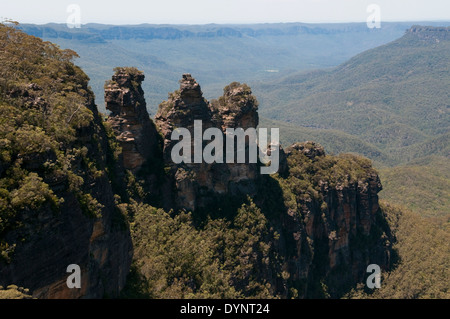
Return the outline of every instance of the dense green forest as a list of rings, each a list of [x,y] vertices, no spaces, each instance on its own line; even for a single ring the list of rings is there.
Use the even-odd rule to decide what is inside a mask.
[[[355,136],[386,152],[397,163],[410,160],[414,155],[409,146],[424,143],[441,143],[433,151],[448,156],[448,132],[450,120],[448,110],[450,75],[449,51],[450,41],[445,38],[437,41],[433,38],[425,40],[409,32],[398,40],[360,54],[330,71],[323,71],[289,76],[277,82],[261,85],[261,114],[266,117],[283,121],[303,127],[338,130]]]
[[[450,192],[450,163],[448,157],[436,156],[432,156],[392,168],[383,168],[379,170],[384,189],[381,193],[381,196],[390,202],[402,205],[418,213],[422,216],[434,219],[448,228],[450,226],[449,222]]]
[[[97,114],[84,105],[93,103],[87,75],[70,61],[78,55],[73,50],[62,50],[53,44],[17,31],[12,27],[0,25],[1,60],[0,77],[0,122],[1,126],[0,137],[1,150],[0,155],[0,258],[8,260],[14,252],[14,245],[10,245],[4,236],[6,232],[21,225],[17,217],[25,211],[33,212],[44,206],[50,206],[56,212],[64,199],[57,196],[48,185],[63,180],[67,181],[69,189],[74,191],[87,214],[95,215],[99,213],[99,203],[88,193],[83,190],[86,180],[106,173],[97,169],[95,161],[88,154],[88,150],[77,137],[79,131],[90,126]],[[83,167],[77,167],[81,161]]]
[[[423,216],[431,218],[439,224],[448,227],[449,220],[448,209],[450,201],[449,186],[450,178],[448,174],[449,170],[448,149],[450,143],[444,139],[439,140],[435,145],[434,140],[409,147],[402,150],[403,158],[398,155],[392,158],[392,154],[377,147],[353,135],[332,129],[316,129],[297,126],[283,122],[263,118],[259,127],[280,127],[281,141],[282,145],[289,145],[298,140],[313,140],[322,144],[328,152],[336,154],[343,152],[361,154],[371,159],[379,171],[383,189],[380,193],[380,197],[396,204],[401,205]]]

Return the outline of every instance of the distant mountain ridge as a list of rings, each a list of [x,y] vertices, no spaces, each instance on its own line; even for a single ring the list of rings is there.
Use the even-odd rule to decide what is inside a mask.
[[[400,39],[362,53],[333,69],[310,72],[299,72],[278,81],[267,82],[253,87],[259,95],[261,104],[262,126],[280,128],[282,142],[286,144],[298,139],[313,139],[323,145],[327,151],[338,153],[355,152],[371,158],[380,170],[384,190],[380,193],[380,197],[409,208],[422,215],[442,220],[443,225],[449,225],[448,204],[450,199],[446,186],[450,182],[446,174],[435,174],[445,167],[444,163],[450,159],[450,28],[413,25]]]
[[[70,29],[64,24],[52,24],[38,25],[22,24],[17,27],[27,33],[55,43],[64,48],[71,48],[80,55],[80,59],[76,61],[87,73],[101,111],[105,112],[102,99],[104,81],[108,79],[113,68],[118,65],[123,65],[124,61],[143,70],[148,76],[144,84],[149,110],[154,115],[159,104],[177,83],[179,74],[191,73],[200,81],[207,84],[203,87],[206,97],[210,98],[220,95],[224,86],[235,80],[254,86],[256,82],[265,79],[273,80],[297,71],[333,67],[366,50],[387,43],[400,37],[413,23],[408,21],[399,23],[384,23],[381,29],[369,29],[365,23],[319,24],[289,23],[252,24],[244,25],[218,25],[214,24],[202,25],[112,25],[90,24],[83,25],[79,28]]]
[[[408,30],[407,33],[416,36],[421,39],[431,39],[440,41],[441,40],[450,40],[450,27],[430,27],[415,25]]]
[[[113,25],[87,24],[79,28],[68,29],[65,24],[52,24],[39,25],[23,24],[19,28],[31,35],[40,37],[57,38],[98,41],[113,40],[146,39],[144,40],[161,39],[171,40],[185,38],[235,37],[239,38],[244,37],[279,36],[306,34],[333,34],[353,32],[361,32],[368,33],[372,31],[364,23],[320,24],[290,23],[258,24],[242,25],[224,25],[218,24],[196,25],[154,25],[150,24],[130,25]],[[398,28],[398,25],[393,24],[387,28]],[[403,23],[401,28],[405,28],[408,24]]]
[[[338,130],[357,137],[387,153],[394,163],[414,158],[409,152],[418,152],[425,147],[428,141],[435,141],[441,145],[436,151],[444,153],[440,154],[448,157],[448,150],[445,146],[450,128],[450,62],[450,29],[413,26],[400,39],[360,54],[332,70],[301,73],[284,78],[279,81],[264,84],[254,89],[261,94],[261,114],[265,117],[283,121],[299,126],[318,129]],[[411,149],[415,146],[423,145],[418,149]]]

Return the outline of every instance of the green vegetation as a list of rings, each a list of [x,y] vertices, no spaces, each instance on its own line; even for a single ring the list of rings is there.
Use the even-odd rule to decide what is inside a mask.
[[[371,161],[366,158],[350,154],[341,154],[337,156],[325,155],[321,146],[311,142],[300,143],[304,150],[292,149],[288,159],[289,175],[285,178],[275,177],[281,187],[284,204],[289,213],[295,212],[302,223],[312,228],[324,227],[331,238],[343,230],[336,219],[331,216],[333,208],[328,206],[331,202],[324,197],[324,190],[341,190],[345,188],[350,192],[360,187],[368,187],[370,180],[376,177],[376,172],[372,167]],[[352,279],[348,277],[348,268],[342,265],[338,266],[330,272],[327,267],[329,260],[329,240],[322,238],[316,233],[313,237],[307,236],[302,245],[302,257],[306,262],[310,261],[315,266],[310,270],[313,274],[309,277],[307,282],[289,282],[289,286],[294,290],[293,297],[299,292],[303,295],[307,289],[306,296],[310,298],[335,298],[344,294],[350,289]],[[373,226],[369,234],[363,234],[361,229],[357,228],[355,239],[350,234],[349,245],[350,249],[358,249],[359,253],[367,256],[361,258],[372,258],[371,254],[376,254],[372,249],[381,243],[388,244],[386,235],[389,231],[383,222],[383,217],[379,219]],[[315,150],[312,155],[310,150]]]
[[[301,195],[301,191],[306,189],[310,191],[310,195],[318,193],[325,184],[334,188],[338,186],[348,187],[350,185],[366,179],[377,172],[372,168],[372,164],[370,160],[360,156],[348,154],[342,154],[335,156],[324,155],[324,153],[317,155],[312,158],[303,152],[294,148],[291,153],[288,159],[290,170],[290,174],[288,180],[297,181],[303,184],[304,186],[297,187],[289,186],[293,193]],[[307,149],[322,149],[323,153],[323,148],[314,143],[308,142],[301,144]]]
[[[0,257],[9,262],[13,255],[15,243],[5,241],[5,233],[22,225],[22,216],[27,214],[49,209],[58,213],[64,201],[63,196],[64,192],[55,192],[50,185],[65,184],[65,190],[74,194],[84,212],[91,217],[100,217],[102,206],[95,197],[87,191],[87,183],[104,175],[100,162],[107,157],[99,151],[101,127],[95,124],[97,115],[89,107],[93,102],[93,95],[88,85],[89,78],[76,66],[70,61],[78,55],[73,50],[62,50],[53,44],[28,35],[10,26],[0,24],[0,124],[2,128],[0,134]],[[84,134],[90,136],[82,142],[80,137]]]
[[[422,216],[431,218],[444,225],[449,223],[450,191],[450,161],[444,157],[433,156],[404,165],[398,166],[394,168],[384,168],[380,170],[380,177],[383,183],[383,190],[380,194],[381,198],[385,199],[389,202],[404,206],[413,211],[417,212]]]
[[[320,206],[324,223],[329,216],[327,206],[322,197],[321,190],[326,184],[330,187],[355,187],[375,174],[369,159],[347,154],[336,156],[325,155],[319,145],[311,143],[303,143],[305,151],[293,150],[289,158],[290,172],[287,178],[279,176],[268,176],[260,182],[258,194],[253,202],[249,197],[239,204],[227,199],[220,202],[220,212],[213,207],[209,207],[199,216],[200,212],[190,213],[176,213],[133,202],[121,205],[121,209],[130,222],[134,249],[134,261],[127,285],[122,294],[125,298],[282,298],[268,279],[275,278],[289,288],[288,297],[296,297],[306,292],[306,281],[289,280],[290,274],[283,269],[286,256],[278,254],[280,235],[277,230],[280,222],[280,214],[286,214],[286,209],[296,212],[305,224],[310,216],[303,215],[305,205],[312,202]],[[316,264],[326,264],[327,251],[322,249],[321,242],[308,239],[302,249],[305,258],[312,258]],[[319,270],[309,284],[308,292],[309,296],[322,297],[329,296],[326,286],[327,275]],[[305,150],[312,150],[317,153],[314,158]],[[289,251],[297,249],[288,245],[285,249]],[[256,201],[265,203],[256,206]]]
[[[331,71],[320,71],[306,74],[292,75],[276,82],[259,86],[255,91],[261,92],[261,114],[266,117],[290,123],[302,127],[338,130],[354,136],[382,151],[397,164],[412,159],[402,153],[405,147],[416,153],[421,144],[437,143],[436,138],[443,136],[442,144],[448,146],[448,132],[450,120],[448,110],[450,71],[448,62],[450,49],[450,41],[446,40],[432,43],[422,41],[406,34],[400,39],[388,44],[362,53]],[[449,149],[436,147],[446,156]]]
[[[279,213],[287,209],[298,217],[301,224],[307,224],[309,216],[303,209],[313,202],[321,214],[316,223],[323,223],[336,234],[335,226],[326,224],[328,208],[322,194],[322,188],[359,187],[377,174],[369,159],[350,154],[325,155],[322,147],[310,142],[302,144],[303,150],[293,149],[289,161],[289,176],[264,176],[254,200],[218,201],[221,211],[211,207],[200,216],[184,212],[168,212],[145,203],[148,194],[139,177],[126,172],[126,189],[119,189],[120,183],[115,180],[115,165],[121,150],[110,127],[97,114],[87,76],[71,61],[77,54],[23,33],[12,27],[0,24],[0,221],[0,262],[11,262],[17,243],[27,238],[7,238],[6,233],[23,227],[25,218],[32,219],[43,211],[64,215],[65,198],[72,196],[86,215],[92,218],[100,217],[105,208],[96,193],[90,192],[89,186],[106,175],[114,188],[116,216],[121,226],[130,227],[134,250],[132,270],[121,297],[134,298],[280,298],[270,278],[289,288],[287,297],[301,297],[307,286],[310,295],[324,298],[349,291],[335,291],[327,273],[321,267],[327,254],[326,244],[305,237],[301,252],[316,265],[309,281],[291,279],[284,269],[284,257],[277,248],[280,238]],[[262,100],[265,106],[273,102],[276,118],[302,124],[295,115],[305,111],[305,124],[316,127],[300,127],[267,120],[262,124],[281,125],[283,140],[317,139],[336,153],[356,152],[368,155],[386,166],[381,172],[386,188],[381,195],[397,203],[408,203],[410,208],[436,218],[447,215],[449,193],[448,136],[447,91],[443,92],[448,83],[445,61],[448,43],[434,44],[435,53],[428,45],[417,45],[407,38],[389,46],[359,56],[335,70],[288,78],[275,89],[279,97],[287,99],[301,95],[306,101],[300,108],[288,106],[284,111],[273,96]],[[358,286],[349,293],[348,297],[383,298],[449,298],[448,283],[449,236],[446,229],[403,209],[384,203],[379,214],[387,219],[394,242],[394,268],[383,275],[383,288],[371,293]],[[382,238],[382,244],[389,244],[382,222],[370,235],[358,237],[358,244],[368,246]],[[396,57],[397,47],[406,45],[416,49],[411,55],[408,50],[390,65],[379,68],[386,52]],[[28,290],[15,286],[0,289],[0,298],[28,297]],[[426,87],[413,92],[422,73],[429,69],[431,75],[420,83]],[[387,167],[401,160],[410,162],[400,167]],[[138,72],[133,68],[119,68],[116,72]],[[349,269],[338,269],[336,276],[345,276]],[[430,65],[418,58],[431,54]],[[163,170],[163,162],[155,164],[154,170]],[[405,70],[405,65],[414,65],[412,72]],[[306,112],[311,106],[317,107],[313,113]],[[394,88],[387,91],[384,81]],[[432,150],[434,156],[423,158]],[[421,105],[429,105],[429,110],[424,110]],[[299,249],[287,245],[286,250]],[[225,89],[232,90],[237,82]],[[427,191],[422,184],[432,187]]]
[[[279,128],[280,132],[280,142],[283,147],[286,147],[300,141],[312,140],[323,146],[327,152],[332,154],[347,153],[354,153],[362,155],[371,159],[376,163],[392,163],[393,161],[389,156],[380,149],[356,136],[338,130],[330,129],[323,129],[304,127],[298,126],[281,121],[271,120],[264,118],[260,118],[260,122],[259,127],[272,128]]]
[[[450,122],[449,104],[450,96],[449,57],[450,41],[444,37],[438,41],[432,38],[427,39],[408,33],[401,38],[385,45],[360,54],[334,69],[291,75],[277,81],[259,85],[253,88],[259,95],[261,114],[270,120],[263,118],[260,127],[280,127],[281,142],[286,145],[303,140],[314,140],[324,145],[327,151],[338,154],[348,152],[361,154],[372,159],[379,170],[384,189],[380,196],[442,223],[448,222],[449,193],[448,161],[450,154],[449,126]]]
[[[448,113],[449,87],[448,68],[448,41],[432,43],[409,36],[361,54],[333,70],[306,72],[306,70],[332,67],[363,51],[399,38],[412,23],[385,23],[381,30],[369,30],[364,23],[327,25],[285,24],[230,26],[211,25],[207,26],[125,26],[89,25],[85,28],[68,30],[64,25],[20,25],[26,32],[74,49],[80,54],[79,63],[90,77],[99,107],[103,107],[103,83],[109,78],[112,69],[126,61],[144,71],[148,75],[143,85],[150,111],[156,113],[158,105],[176,85],[181,73],[191,72],[202,85],[202,89],[208,99],[221,95],[223,87],[236,79],[249,84],[260,102],[260,114],[272,120],[273,127],[280,127],[282,143],[285,147],[297,141],[313,140],[322,144],[329,153],[358,153],[373,160],[377,168],[391,167],[431,155],[449,157]],[[403,177],[390,174],[396,184],[400,184]],[[426,188],[431,190],[438,184],[428,184]],[[270,69],[279,70],[278,74],[265,71]],[[264,118],[259,126],[268,127]]]
[[[144,74],[143,71],[140,70],[135,67],[115,67],[113,70],[116,75],[119,74],[139,75],[143,75]]]
[[[174,214],[146,205],[134,203],[122,206],[130,220],[134,250],[134,260],[127,286],[122,293],[122,297],[131,298],[241,298],[245,297],[264,298],[274,297],[270,285],[264,278],[264,272],[269,270],[273,262],[272,242],[278,235],[268,227],[268,222],[257,206],[249,199],[248,203],[241,206],[233,220],[219,219],[209,219],[205,226],[201,229],[194,226],[191,214],[184,213]]]
[[[296,80],[287,78],[283,85],[273,85],[281,90],[272,96],[274,103],[283,103],[281,99],[297,99],[298,104],[266,110],[265,115],[280,118],[279,115],[288,114],[283,119],[291,123],[262,119],[260,127],[280,127],[281,142],[287,145],[299,140],[314,140],[324,144],[326,150],[336,153],[355,152],[372,158],[379,170],[383,188],[379,195],[393,204],[383,202],[382,212],[387,218],[395,240],[394,251],[397,256],[393,269],[383,274],[381,289],[370,292],[363,283],[346,296],[353,298],[449,298],[449,245],[448,231],[450,199],[449,134],[445,133],[448,128],[448,86],[450,82],[440,71],[449,67],[442,60],[448,53],[448,43],[443,47],[423,45],[416,49],[410,39],[403,39],[387,46],[361,55],[333,71],[300,76]],[[394,57],[407,55],[423,61],[414,63],[414,70],[407,78],[397,74],[395,83],[385,78],[392,72],[400,72],[404,67],[401,63],[397,65],[389,58],[380,59],[384,54]],[[366,99],[366,95],[372,97],[372,102],[383,97],[382,103],[356,104],[355,99]],[[381,60],[390,67],[383,70],[383,76],[377,79],[375,66],[382,66]],[[362,79],[349,83],[365,74],[375,78],[365,83]],[[376,117],[360,117],[360,112],[368,112]],[[299,120],[304,122],[305,127],[292,123]],[[412,46],[407,52],[402,48],[407,44]],[[347,99],[353,102],[342,104],[340,99]],[[390,116],[396,123],[387,125]],[[397,116],[394,107],[403,110]],[[263,107],[267,105],[267,100],[262,97]],[[324,93],[314,91],[321,86]],[[368,65],[369,72],[362,70]],[[291,195],[291,205],[295,204]],[[388,111],[381,109],[390,107]]]
[[[313,140],[323,145],[328,152],[337,154],[342,153],[352,153],[361,154],[373,160],[375,166],[379,172],[383,188],[379,195],[390,202],[403,206],[423,216],[431,218],[436,222],[448,228],[448,207],[450,207],[450,177],[448,173],[450,170],[448,156],[448,148],[450,144],[441,138],[429,143],[425,142],[401,149],[400,154],[395,155],[370,144],[357,137],[337,130],[317,129],[296,126],[279,121],[270,120],[263,118],[260,122],[260,127],[278,127],[280,132],[281,145],[290,145],[296,141]],[[401,157],[405,164],[394,165],[399,162],[398,157]]]
[[[387,218],[391,230],[396,239],[394,246],[398,254],[398,259],[395,270],[382,274],[381,288],[371,292],[366,290],[360,285],[347,296],[353,298],[403,299],[416,299],[420,298],[445,299],[450,299],[449,281],[450,271],[449,264],[450,260],[449,251],[450,236],[448,232],[437,227],[428,220],[401,207],[382,202],[382,209]]]

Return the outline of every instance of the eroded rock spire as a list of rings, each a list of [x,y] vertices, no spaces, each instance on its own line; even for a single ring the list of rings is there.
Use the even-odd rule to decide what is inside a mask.
[[[157,133],[146,109],[146,103],[141,85],[145,77],[143,73],[135,68],[116,68],[112,80],[107,82],[105,86],[105,99],[106,107],[111,113],[106,121],[111,125],[122,148],[123,164],[125,168],[134,171],[139,170],[147,159],[151,156],[152,150],[156,142]]]

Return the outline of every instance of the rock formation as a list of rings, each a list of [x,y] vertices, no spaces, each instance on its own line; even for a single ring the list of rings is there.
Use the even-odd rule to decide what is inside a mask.
[[[192,210],[195,214],[202,209],[211,209],[211,204],[223,203],[219,199],[250,195],[268,216],[271,228],[280,235],[279,239],[270,243],[278,257],[276,267],[281,267],[289,279],[281,279],[271,275],[270,267],[262,265],[265,280],[270,284],[274,294],[289,297],[293,294],[286,287],[296,287],[298,297],[317,297],[322,288],[317,288],[318,278],[326,280],[329,285],[327,293],[337,298],[353,284],[365,280],[367,264],[376,263],[386,270],[390,262],[390,248],[383,226],[379,224],[380,212],[377,193],[382,189],[379,178],[369,167],[363,168],[365,175],[344,183],[332,184],[325,178],[320,180],[314,196],[307,194],[301,185],[303,177],[295,177],[297,166],[309,163],[321,163],[318,167],[329,165],[323,148],[313,142],[297,143],[283,150],[279,144],[270,144],[267,150],[268,155],[277,147],[280,151],[279,181],[259,173],[259,163],[173,163],[170,152],[177,141],[172,141],[171,136],[175,128],[184,127],[194,136],[195,132],[194,120],[202,120],[202,133],[213,126],[226,135],[226,128],[255,128],[258,124],[257,101],[246,84],[233,83],[225,88],[223,96],[210,102],[204,99],[199,84],[188,74],[183,75],[179,90],[169,95],[169,99],[161,104],[153,124],[145,108],[145,101],[140,84],[145,77],[137,70],[120,68],[105,88],[106,105],[111,114],[107,120],[123,150],[114,172],[125,177],[124,168],[139,174],[145,166],[150,167],[161,161],[166,169],[164,178],[159,180],[147,171],[141,176],[153,192],[165,194],[162,205],[168,208]],[[16,248],[14,261],[2,267],[0,271],[2,285],[16,284],[30,289],[35,298],[99,298],[105,295],[116,296],[124,286],[131,262],[132,250],[129,232],[121,227],[117,220],[117,205],[111,183],[104,174],[96,177],[85,176],[84,191],[94,197],[101,206],[101,216],[94,218],[87,216],[73,191],[65,187],[66,180],[47,180],[53,191],[65,200],[57,217],[49,206],[37,212],[39,223],[33,223],[35,211],[24,212],[22,217],[25,227],[8,233],[8,242],[17,242],[26,234],[27,240]],[[87,147],[89,155],[101,166],[105,166],[105,155],[108,149],[106,134],[101,128],[98,114],[91,126],[80,131],[78,138]],[[66,267],[71,264],[79,264],[82,271],[82,289],[68,289]],[[286,206],[280,184],[285,182],[290,186],[295,206]],[[92,102],[87,107],[95,113],[96,109]],[[303,164],[295,161],[304,156]]]
[[[221,125],[223,132],[227,128],[237,128],[239,127],[244,129],[257,127],[259,123],[259,117],[257,111],[258,107],[258,103],[251,90],[246,84],[241,84],[237,82],[234,82],[224,88],[224,95],[212,104],[213,109],[219,115],[215,120]]]
[[[140,85],[146,76],[134,68],[117,68],[116,72],[112,77],[112,81],[108,82],[105,88],[105,97],[106,109],[111,112],[107,121],[111,125],[122,148],[123,164],[124,168],[136,172],[141,168],[145,161],[151,157],[153,149],[157,142],[157,133],[147,111],[143,91]]]
[[[255,181],[258,177],[257,170],[257,164],[245,163],[236,164],[216,163],[208,164],[204,162],[200,163],[189,163],[173,164],[171,157],[172,147],[179,141],[171,141],[171,135],[175,128],[186,128],[194,137],[194,120],[201,120],[202,126],[202,135],[207,128],[214,127],[219,128],[225,136],[225,128],[255,128],[258,124],[257,102],[250,89],[247,85],[235,82],[224,89],[224,95],[217,101],[210,103],[203,98],[200,86],[190,74],[184,74],[180,82],[180,89],[170,94],[168,100],[161,103],[155,118],[156,124],[164,138],[163,154],[165,163],[171,167],[171,175],[175,178],[173,182],[177,191],[175,207],[191,210],[207,206],[217,194],[251,194],[255,192]],[[202,146],[207,145],[204,141]]]
[[[307,286],[314,278],[323,277],[328,281],[328,293],[333,297],[337,297],[355,282],[361,282],[365,280],[367,266],[372,263],[377,264],[384,269],[388,269],[391,261],[391,247],[386,234],[389,230],[380,220],[382,219],[377,194],[382,188],[379,176],[369,168],[365,176],[353,181],[333,186],[324,180],[319,181],[320,188],[319,195],[320,200],[309,197],[300,197],[297,208],[286,207],[286,213],[280,215],[276,222],[280,232],[285,239],[278,248],[286,258],[285,266],[291,276],[291,280],[305,283],[299,286],[305,290],[298,292],[302,297],[311,296],[312,287]],[[285,150],[288,163],[291,157],[305,156],[313,162],[319,162],[325,160],[325,153],[323,147],[312,142],[293,144]],[[290,169],[296,168],[291,164]]]

